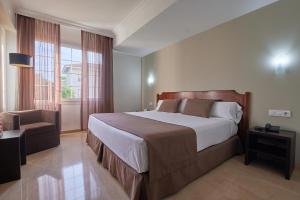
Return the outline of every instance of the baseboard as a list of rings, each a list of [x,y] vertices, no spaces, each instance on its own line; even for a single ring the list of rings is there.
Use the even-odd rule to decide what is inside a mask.
[[[73,130],[61,131],[61,134],[68,134],[76,132],[82,132],[82,130],[80,129],[77,129]]]

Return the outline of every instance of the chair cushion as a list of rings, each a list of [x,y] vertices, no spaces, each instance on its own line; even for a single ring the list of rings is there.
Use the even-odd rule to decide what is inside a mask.
[[[25,129],[26,134],[36,134],[46,132],[55,131],[56,129],[56,128],[55,124],[46,122],[38,122],[29,124],[21,125],[20,127],[21,129]]]

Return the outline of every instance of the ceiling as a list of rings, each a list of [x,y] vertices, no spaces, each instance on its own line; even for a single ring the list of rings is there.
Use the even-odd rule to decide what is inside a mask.
[[[87,26],[99,29],[104,29],[111,30],[127,16],[142,0],[13,0],[16,10],[28,12],[29,11],[42,14],[53,16]]]
[[[192,36],[198,33],[203,32],[224,23],[275,2],[279,0],[203,0],[180,0],[173,4],[148,23],[131,35],[117,47],[121,51],[123,51],[133,55],[144,56],[174,43]]]
[[[279,0],[185,0],[37,0],[13,0],[13,4],[17,12],[30,16],[43,19],[54,19],[59,22],[65,22],[65,24],[74,24],[78,27],[84,27],[100,34],[115,37],[115,49],[128,54],[139,56],[144,56],[155,51],[196,34],[204,31],[275,2]]]

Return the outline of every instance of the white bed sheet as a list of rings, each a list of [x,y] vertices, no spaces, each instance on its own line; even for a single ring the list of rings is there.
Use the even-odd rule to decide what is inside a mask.
[[[182,113],[172,113],[152,111],[146,111],[144,112],[128,112],[128,114],[156,120],[168,123],[180,125],[192,128],[195,131],[197,140],[197,151],[200,151],[206,148],[224,141],[237,133],[238,128],[235,122],[231,120],[222,118],[205,118],[181,114]],[[120,158],[139,173],[142,173],[148,171],[148,158],[146,142],[141,138],[125,131],[117,129],[109,125],[108,125],[92,116],[90,116],[89,119],[88,127],[93,133],[97,137]]]

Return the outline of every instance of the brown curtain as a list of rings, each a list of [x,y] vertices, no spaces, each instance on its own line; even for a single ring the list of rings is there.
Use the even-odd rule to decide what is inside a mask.
[[[35,19],[28,17],[23,16],[21,15],[17,15],[17,52],[29,55],[34,56],[35,48],[34,44],[35,38]],[[32,68],[20,68],[19,71],[19,81],[18,85],[19,85],[18,105],[18,109],[21,110],[33,109],[34,107],[34,69]]]
[[[35,70],[34,68],[35,76],[35,88],[34,103],[36,109],[55,110],[60,110],[60,25],[51,23],[39,20],[36,20],[35,25]]]
[[[19,92],[18,99],[19,101],[18,110],[39,109],[60,110],[60,27],[59,25],[27,17],[21,15],[17,15],[17,51],[20,53],[26,54],[34,56],[34,68],[19,68]]]
[[[81,33],[82,57],[82,75],[81,86],[81,127],[83,130],[87,129],[88,118],[90,114],[94,113],[98,113],[113,112],[113,74],[112,57],[113,39],[108,37],[103,36],[83,31]]]

